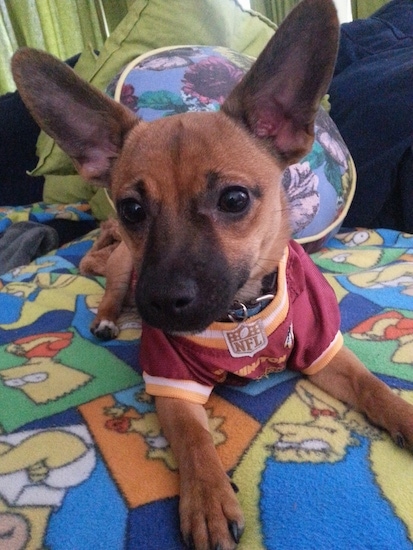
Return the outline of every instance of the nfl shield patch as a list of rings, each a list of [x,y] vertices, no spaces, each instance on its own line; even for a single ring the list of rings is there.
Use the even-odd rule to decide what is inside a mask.
[[[268,340],[262,320],[258,319],[257,321],[248,323],[241,323],[234,329],[223,333],[229,351],[232,357],[252,357],[259,351],[263,349],[267,346]]]

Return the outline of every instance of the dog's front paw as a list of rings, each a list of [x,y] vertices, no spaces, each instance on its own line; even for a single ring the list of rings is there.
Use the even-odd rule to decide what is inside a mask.
[[[382,396],[377,391],[372,393],[373,397],[370,401],[368,410],[365,411],[371,422],[387,430],[391,437],[398,447],[408,450],[413,453],[413,405],[401,397],[398,393],[391,390],[387,386],[383,386],[384,388]]]
[[[95,336],[101,340],[106,341],[116,338],[119,334],[119,329],[114,322],[104,319],[93,322],[90,328],[91,333]]]
[[[400,400],[388,415],[387,423],[386,427],[389,432],[391,437],[398,447],[408,450],[413,453],[413,405],[404,401]]]
[[[180,508],[181,532],[187,548],[198,550],[234,550],[239,542],[244,529],[244,521],[241,509],[232,487],[228,479],[218,480],[211,484],[208,480],[198,480],[191,487],[181,487]]]

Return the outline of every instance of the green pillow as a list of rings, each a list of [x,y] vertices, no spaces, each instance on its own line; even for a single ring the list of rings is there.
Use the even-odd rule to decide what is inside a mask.
[[[241,8],[235,0],[176,0],[169,2],[162,0],[136,0],[129,10],[126,16],[106,41],[98,57],[91,49],[84,50],[81,55],[75,69],[76,73],[100,89],[105,90],[108,84],[121,69],[136,57],[150,50],[171,45],[190,44],[225,46],[242,53],[256,57],[266,45],[276,29],[276,25],[258,13]],[[73,202],[73,198],[92,201],[94,214],[100,219],[106,216],[107,208],[105,194],[99,193],[95,198],[96,189],[91,187],[86,191],[85,184],[79,176],[73,176],[76,172],[69,158],[60,149],[49,136],[41,132],[37,144],[38,164],[31,175],[45,175],[44,201],[49,202]],[[50,179],[51,174],[60,176]],[[70,179],[66,179],[67,175],[72,175]]]
[[[109,204],[105,189],[103,188],[92,186],[81,178],[78,174],[60,175],[49,174],[45,176],[45,181],[43,195],[43,200],[48,204],[74,204],[83,201],[88,201],[94,217],[98,220],[104,220],[115,215],[114,208]]]

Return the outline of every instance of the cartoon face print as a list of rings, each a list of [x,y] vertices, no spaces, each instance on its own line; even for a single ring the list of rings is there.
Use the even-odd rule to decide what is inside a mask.
[[[0,381],[6,386],[24,392],[27,397],[36,403],[44,403],[55,400],[83,386],[93,379],[91,375],[64,365],[46,357],[47,358],[35,358],[31,359],[24,365],[7,369],[0,371]]]

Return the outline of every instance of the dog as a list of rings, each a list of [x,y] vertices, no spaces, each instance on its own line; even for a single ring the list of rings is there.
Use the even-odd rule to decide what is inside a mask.
[[[185,544],[198,550],[235,548],[244,530],[244,518],[231,483],[216,454],[203,405],[215,383],[241,375],[254,378],[289,367],[301,370],[317,387],[365,414],[372,423],[386,429],[399,446],[413,447],[413,408],[378,379],[343,345],[339,324],[338,306],[331,288],[299,245],[290,240],[288,205],[280,180],[286,167],[302,158],[311,148],[315,115],[330,82],[336,58],[339,29],[336,11],[331,0],[303,0],[287,17],[244,78],[229,95],[219,112],[178,114],[148,123],[78,78],[69,67],[45,53],[26,48],[16,52],[11,65],[20,95],[37,122],[72,159],[76,168],[86,181],[109,188],[117,211],[122,241],[109,261],[107,290],[99,313],[100,319],[115,323],[118,307],[134,273],[135,301],[143,321],[141,356],[147,391],[154,396],[161,425],[180,467],[180,525]]]

